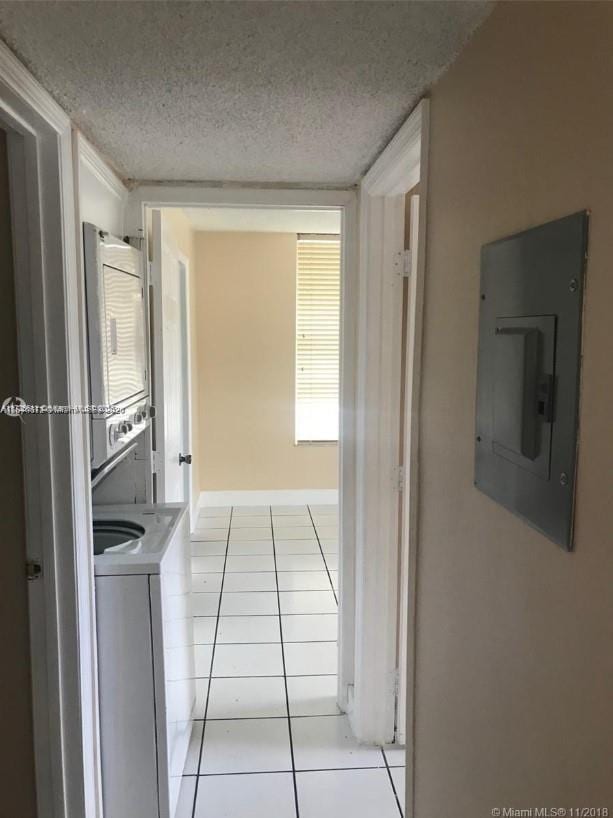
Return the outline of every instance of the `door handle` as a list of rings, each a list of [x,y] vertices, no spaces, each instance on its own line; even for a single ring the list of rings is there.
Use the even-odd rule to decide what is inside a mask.
[[[179,454],[179,465],[183,464],[181,463],[186,463],[187,465],[191,465],[192,463],[192,455],[190,454],[182,455],[184,454]]]

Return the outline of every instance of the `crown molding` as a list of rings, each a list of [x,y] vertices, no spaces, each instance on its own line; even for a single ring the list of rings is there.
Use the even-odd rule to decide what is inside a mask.
[[[422,122],[429,105],[428,99],[422,99],[362,179],[361,186],[363,191],[370,196],[389,196],[400,195],[411,189],[419,180],[420,174]]]
[[[75,129],[74,134],[77,147],[77,153],[79,160],[83,162],[98,180],[102,184],[114,195],[124,201],[128,193],[128,189],[120,178],[103,158],[98,151],[81,132]]]
[[[19,98],[25,102],[59,133],[63,133],[70,128],[70,119],[66,113],[20,61],[6,44],[0,42],[0,81]]]

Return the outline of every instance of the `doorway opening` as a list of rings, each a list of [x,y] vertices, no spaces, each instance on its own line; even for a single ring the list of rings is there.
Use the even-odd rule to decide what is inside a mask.
[[[175,207],[148,209],[146,218],[152,277],[153,355],[157,500],[184,489],[183,474],[191,468],[192,588],[197,696],[189,754],[181,789],[180,809],[211,809],[211,804],[247,803],[262,790],[276,814],[294,815],[311,796],[313,770],[336,770],[340,766],[385,767],[379,748],[360,748],[353,735],[339,695],[338,663],[339,545],[339,449],[341,360],[342,218],[340,209]],[[397,802],[391,779],[382,795],[397,815]],[[180,431],[181,417],[191,418],[189,437]],[[188,269],[183,290],[171,283]],[[188,332],[180,332],[181,316],[188,315]],[[177,409],[189,401],[189,412]]]

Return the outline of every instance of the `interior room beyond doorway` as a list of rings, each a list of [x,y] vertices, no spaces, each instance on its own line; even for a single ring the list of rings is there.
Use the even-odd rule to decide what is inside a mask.
[[[338,468],[341,220],[339,210],[219,208],[166,208],[159,211],[162,237],[159,253],[167,270],[173,259],[187,271],[186,290],[189,317],[190,443],[184,442],[191,455],[191,498],[193,520],[200,505],[337,503],[338,497]],[[157,321],[167,331],[170,313],[177,309],[169,308]],[[152,237],[150,217],[150,252],[155,270],[156,238]],[[174,367],[166,367],[166,376],[159,372],[158,379],[169,380]],[[167,356],[167,344],[160,359]]]

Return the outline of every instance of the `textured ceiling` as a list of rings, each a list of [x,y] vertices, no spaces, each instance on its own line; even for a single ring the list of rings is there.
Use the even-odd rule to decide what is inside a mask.
[[[340,233],[341,225],[341,218],[339,210],[302,210],[291,208],[280,209],[275,208],[202,207],[200,208],[186,208],[182,210],[194,229],[201,231],[279,232],[302,233]]]
[[[380,152],[421,95],[460,51],[469,36],[490,9],[484,2],[276,2],[160,2],[97,0],[66,2],[0,2],[0,34],[124,177],[142,180],[202,180],[342,184],[355,183]]]

